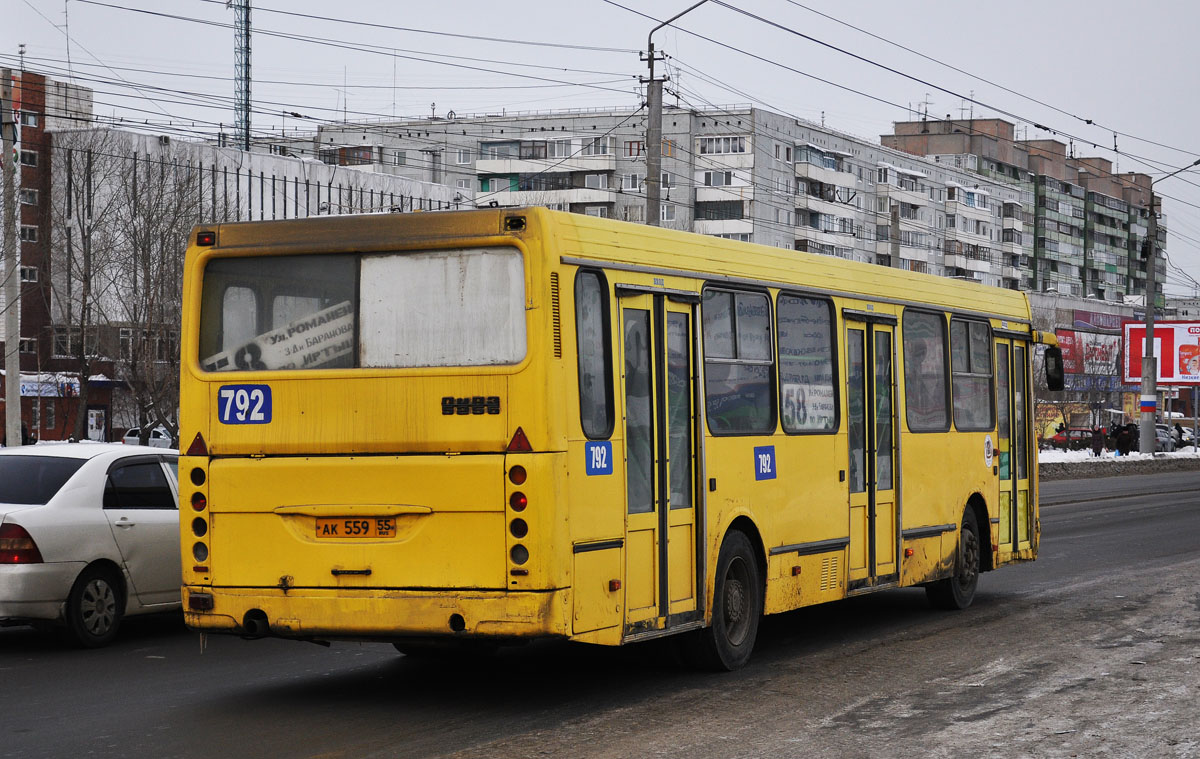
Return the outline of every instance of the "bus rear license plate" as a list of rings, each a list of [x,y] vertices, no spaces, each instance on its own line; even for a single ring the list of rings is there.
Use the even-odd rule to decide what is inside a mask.
[[[316,538],[393,538],[396,534],[396,524],[394,518],[316,518]]]

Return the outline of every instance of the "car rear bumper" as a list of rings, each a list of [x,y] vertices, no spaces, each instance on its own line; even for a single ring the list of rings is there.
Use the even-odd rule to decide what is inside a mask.
[[[54,620],[62,617],[63,608],[75,579],[85,566],[84,562],[55,562],[51,563],[0,566],[0,619],[27,619]]]

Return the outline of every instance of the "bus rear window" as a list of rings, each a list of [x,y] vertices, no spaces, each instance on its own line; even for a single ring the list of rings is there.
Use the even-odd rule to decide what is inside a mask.
[[[521,252],[514,248],[506,247],[361,255],[343,254],[214,259],[205,269],[199,339],[201,364],[206,371],[296,370],[361,367],[394,368],[517,364],[524,358],[526,346],[524,269]]]

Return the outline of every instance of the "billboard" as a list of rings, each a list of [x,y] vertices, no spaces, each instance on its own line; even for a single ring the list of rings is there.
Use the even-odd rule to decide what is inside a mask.
[[[1188,321],[1162,321],[1154,323],[1154,352],[1158,367],[1157,384],[1162,385],[1200,385],[1200,322]],[[1136,322],[1127,322],[1123,325],[1124,359],[1124,378],[1126,383],[1140,384],[1142,363],[1146,333],[1145,324]]]

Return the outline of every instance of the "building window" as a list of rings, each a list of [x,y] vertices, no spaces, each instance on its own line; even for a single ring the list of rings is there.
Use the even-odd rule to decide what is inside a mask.
[[[38,164],[38,155],[35,151],[27,150],[20,150],[20,163],[25,166],[36,167]]]
[[[718,187],[732,185],[733,171],[706,171],[704,174],[704,185]]]
[[[37,338],[23,338],[19,340],[19,353],[37,354]]]
[[[709,289],[704,294],[702,309],[708,427],[713,434],[738,434],[771,432],[775,429],[774,395],[772,391],[773,364],[770,308],[767,296],[760,293]]]
[[[38,238],[38,230],[36,226],[22,225],[20,229],[20,240],[24,242],[37,242]]]
[[[569,139],[562,139],[549,142],[549,154],[551,158],[564,158],[572,156],[572,141]]]
[[[392,165],[399,166],[406,165],[407,162],[406,157],[406,151],[402,150],[394,150],[392,153]]]
[[[885,184],[889,183],[889,168],[879,168],[877,172],[877,182]]]
[[[585,139],[582,154],[586,156],[599,155],[608,155],[610,152],[609,140],[605,137],[591,138]]]
[[[54,430],[56,426],[55,411],[55,402],[53,398],[47,400],[45,408],[44,423],[44,429],[49,430]]]
[[[27,205],[38,205],[38,190],[34,189],[28,189],[22,188],[19,194],[21,203]]]
[[[675,186],[674,178],[669,172],[662,172],[661,177],[661,187],[664,189],[668,189]]]
[[[132,361],[132,340],[133,330],[129,328],[120,328],[119,333],[119,347],[120,355],[123,360]]]
[[[543,141],[537,141],[535,142],[526,142],[521,144],[519,151],[519,156],[521,159],[534,160],[544,160],[547,156],[547,144]]]
[[[660,221],[675,221],[676,217],[676,204],[664,204],[660,206]]]
[[[951,319],[951,360],[954,420],[958,430],[982,431],[993,429],[991,342],[989,326],[985,322]]]
[[[719,201],[699,202],[695,203],[695,215],[697,220],[736,220],[744,218],[744,208],[743,201],[736,200],[732,201]]]
[[[747,139],[743,136],[732,136],[728,137],[707,137],[699,138],[699,154],[720,154],[743,153],[747,152]]]
[[[905,310],[902,327],[902,334],[907,420],[910,431],[945,431],[949,429],[947,406],[948,385],[947,380],[945,325],[943,316],[939,314]]]
[[[38,270],[36,267],[26,266],[22,266],[20,269],[20,282],[35,283],[38,281]]]
[[[607,189],[608,185],[608,179],[607,174],[587,174],[584,178],[584,187],[591,189]]]
[[[467,179],[456,179],[456,189],[463,190],[468,190],[470,187],[471,180]]]
[[[640,141],[624,141],[624,153],[625,157],[632,159],[640,157],[644,154],[644,142]]]
[[[456,152],[456,163],[460,165],[470,164],[472,160],[472,151],[468,149],[458,149]]]
[[[38,114],[30,112],[21,112],[20,117],[20,125],[24,127],[30,127],[37,128],[39,121]]]
[[[641,191],[645,176],[637,173],[623,174],[622,181],[622,189],[636,192]]]
[[[600,218],[608,218],[609,214],[609,209],[605,206],[589,206],[584,208],[584,213],[589,216]]]

